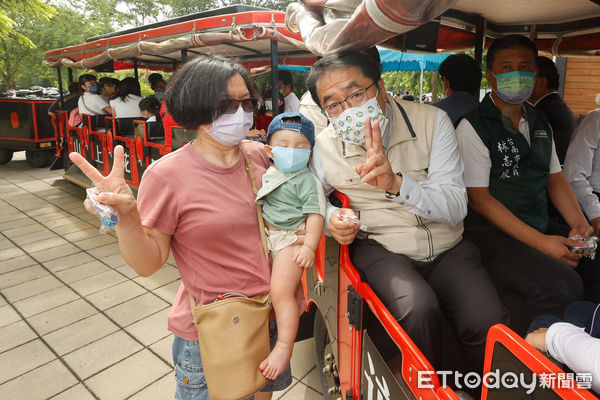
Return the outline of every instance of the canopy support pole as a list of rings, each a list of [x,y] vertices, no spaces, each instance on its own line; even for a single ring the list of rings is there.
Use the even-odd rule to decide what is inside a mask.
[[[133,61],[134,72],[134,76],[136,80],[139,80],[138,69],[138,61],[135,57]]]
[[[60,110],[64,110],[63,91],[62,78],[61,69],[59,66],[57,69],[58,80],[59,96],[59,104]]]
[[[182,49],[181,52],[181,56],[182,64],[186,63],[188,59],[188,53],[187,49]]]
[[[481,66],[482,64],[483,52],[485,37],[486,25],[486,21],[484,17],[479,16],[477,19],[475,36],[474,57],[475,61]]]
[[[423,103],[423,76],[424,72],[423,68],[421,68],[420,73],[420,91],[419,102],[422,103]]]
[[[69,83],[73,82],[73,70],[72,68],[68,68],[67,70],[68,74],[68,81]]]
[[[279,80],[278,75],[278,46],[277,41],[271,39],[271,61],[272,83],[272,90],[271,88],[272,96],[272,112],[273,116],[277,116],[279,109],[279,93],[278,84]]]

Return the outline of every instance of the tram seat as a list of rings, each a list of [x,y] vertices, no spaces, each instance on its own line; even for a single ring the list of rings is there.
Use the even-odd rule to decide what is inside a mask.
[[[117,130],[120,136],[133,136],[134,132],[134,125],[133,121],[135,120],[139,121],[144,119],[141,117],[136,117],[134,118],[116,118],[116,122]]]
[[[189,142],[195,139],[197,135],[197,132],[192,130],[187,130],[183,128],[179,127],[174,127],[171,129],[172,135],[172,150],[174,151],[182,147]]]
[[[498,371],[501,382],[504,374],[513,374],[519,378],[523,374],[525,382],[530,383],[533,379],[532,373],[536,375],[537,383],[532,392],[526,392],[529,388],[522,385],[514,385],[510,387],[504,387],[497,385],[489,387],[483,386],[481,399],[491,400],[520,399],[527,398],[545,400],[567,399],[571,400],[598,399],[592,393],[577,386],[582,382],[577,382],[573,379],[574,375],[567,374],[536,349],[505,325],[498,324],[489,329],[486,345],[483,375]],[[591,375],[589,382],[591,386]]]
[[[165,137],[164,128],[162,121],[153,121],[151,122],[147,122],[146,124],[148,140],[154,142],[164,144]]]
[[[101,128],[106,128],[106,126],[105,119],[106,115],[92,115],[90,119],[90,129],[94,131],[98,131]]]

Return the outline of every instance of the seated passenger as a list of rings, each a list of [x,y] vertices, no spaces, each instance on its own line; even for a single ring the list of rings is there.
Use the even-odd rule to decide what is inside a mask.
[[[111,111],[114,118],[133,118],[142,116],[139,106],[139,103],[142,99],[140,95],[141,93],[139,82],[134,77],[127,77],[121,81],[121,84],[119,90],[119,96],[110,101]]]
[[[148,82],[150,83],[151,89],[155,92],[154,95],[159,101],[162,101],[167,84],[163,77],[160,73],[153,73],[148,76]]]
[[[556,66],[552,60],[546,57],[538,56],[537,61],[538,73],[534,84],[534,88],[529,100],[534,107],[544,113],[552,129],[557,155],[561,164],[564,163],[565,157],[571,138],[576,126],[574,116],[571,110],[558,93],[559,85],[559,75]]]
[[[575,193],[579,204],[594,230],[596,236],[600,235],[600,112],[599,108],[588,113],[578,127],[570,144],[565,158],[564,173]],[[598,94],[597,101],[600,106],[600,94]]]
[[[330,123],[316,138],[311,165],[312,172],[320,179],[327,195],[335,189],[348,196],[351,209],[339,209],[328,203],[325,221],[326,229],[339,243],[349,245],[351,261],[406,332],[433,365],[439,368],[442,348],[443,314],[449,319],[459,339],[466,367],[470,371],[479,371],[482,366],[487,331],[493,325],[503,321],[504,314],[501,303],[481,263],[478,251],[472,243],[462,238],[463,226],[462,221],[467,211],[467,198],[462,176],[462,166],[453,126],[446,113],[434,107],[413,102],[397,101],[386,94],[378,62],[361,51],[327,55],[316,62],[307,80],[307,85],[315,102],[322,108]],[[399,372],[398,347],[390,345],[380,351],[395,372]],[[359,232],[360,225],[347,219],[358,217],[367,228]],[[380,343],[387,338],[376,338]],[[345,122],[353,119],[352,125]]]
[[[259,109],[257,115],[255,123],[255,128],[258,130],[264,130],[265,134],[271,121],[272,121],[273,117],[272,90],[266,89],[261,96],[263,100],[263,104]],[[281,93],[279,93],[278,100],[279,107],[278,108],[278,114],[284,113],[285,103],[283,97]]]
[[[119,87],[121,82],[117,79],[109,77],[103,77],[98,80],[101,91],[100,93],[106,100],[108,102],[118,96]]]
[[[157,121],[157,115],[160,119],[160,112],[161,104],[155,96],[151,95],[144,98],[139,102],[140,113],[142,117],[146,118],[146,122],[153,122]]]
[[[280,112],[298,112],[299,108],[300,102],[296,95],[293,91],[293,77],[290,71],[286,70],[278,70],[279,74],[278,89],[282,92],[284,96],[282,100],[284,101],[284,110]]]
[[[78,102],[79,114],[102,115],[111,113],[111,108],[109,104],[100,94],[100,88],[94,75],[88,74],[84,74],[79,77],[80,96]]]
[[[539,350],[547,353],[557,361],[564,364],[575,373],[583,373],[590,374],[589,383],[589,388],[593,389],[596,393],[600,393],[600,318],[599,305],[589,302],[577,302],[566,308],[562,319],[552,315],[542,315],[536,318],[529,329],[526,341]]]
[[[68,86],[69,94],[63,98],[62,104],[60,99],[55,100],[50,106],[48,110],[48,115],[55,116],[57,110],[61,110],[65,111],[69,113],[74,109],[78,107],[78,102],[80,94],[79,91],[79,82],[70,82]]]
[[[578,272],[590,283],[597,282],[600,268],[588,259],[582,260],[580,255],[570,251],[569,247],[579,243],[566,237],[578,234],[587,238],[594,232],[579,207],[571,189],[562,173],[552,138],[552,131],[544,115],[527,103],[534,84],[537,50],[534,44],[526,36],[511,35],[495,40],[488,51],[486,77],[493,90],[471,113],[467,114],[457,127],[457,134],[464,165],[464,177],[469,199],[469,210],[465,223],[465,237],[475,243],[481,252],[483,262],[505,304],[509,308],[511,327],[521,335],[536,315],[547,313],[560,315],[567,305],[582,298],[583,294],[582,280]],[[548,197],[568,223],[569,227],[551,223],[548,213]],[[600,294],[589,291],[588,295],[597,298]]]
[[[445,98],[434,103],[433,105],[447,112],[454,126],[456,127],[461,118],[479,104],[479,95],[481,79],[482,75],[480,66],[473,58],[465,54],[453,54],[445,59],[440,66],[439,72],[443,79],[443,85]]]

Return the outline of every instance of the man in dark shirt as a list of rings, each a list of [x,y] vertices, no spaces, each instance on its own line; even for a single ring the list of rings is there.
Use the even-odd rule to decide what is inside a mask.
[[[552,129],[556,148],[556,152],[561,165],[563,164],[571,136],[575,128],[575,121],[573,113],[569,107],[562,99],[557,91],[559,87],[559,75],[556,67],[553,61],[546,57],[538,56],[537,58],[538,74],[534,83],[534,89],[529,99],[530,103],[538,110],[542,111],[546,116]]]
[[[71,82],[68,86],[69,91],[69,95],[63,98],[62,107],[60,99],[55,100],[48,109],[48,113],[51,117],[55,116],[58,109],[61,109],[69,113],[74,109],[78,107],[79,93],[79,86],[78,82]]]
[[[445,59],[440,66],[439,72],[443,79],[444,92],[447,97],[437,102],[433,103],[433,105],[447,112],[455,128],[463,116],[469,112],[479,104],[479,93],[482,74],[480,67],[473,58],[465,54],[454,54]]]

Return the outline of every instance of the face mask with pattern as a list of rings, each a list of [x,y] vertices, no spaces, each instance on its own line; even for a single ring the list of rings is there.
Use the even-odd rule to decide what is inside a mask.
[[[496,79],[497,87],[496,93],[501,100],[509,104],[518,104],[522,103],[528,99],[533,91],[535,76],[535,72],[517,71],[516,71],[494,75]]]
[[[349,108],[345,110],[339,115],[329,119],[335,131],[339,136],[341,140],[352,144],[364,146],[365,142],[365,136],[364,125],[367,118],[371,118],[371,126],[375,121],[379,121],[379,126],[382,133],[384,132],[387,119],[384,115],[382,110],[377,100],[377,95],[359,106]]]

